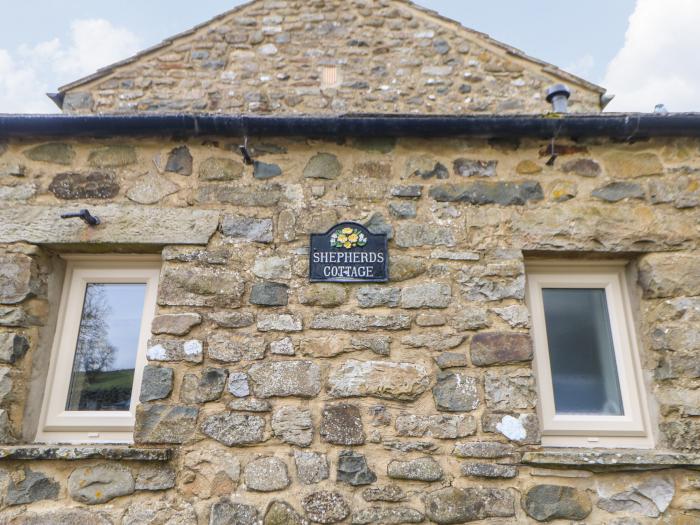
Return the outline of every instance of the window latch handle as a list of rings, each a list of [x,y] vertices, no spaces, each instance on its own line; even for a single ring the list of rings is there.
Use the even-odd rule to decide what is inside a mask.
[[[74,213],[66,213],[61,215],[61,219],[74,218],[79,218],[83,220],[87,225],[92,226],[96,226],[101,223],[100,219],[96,216],[92,215],[87,209],[83,209],[78,212]]]

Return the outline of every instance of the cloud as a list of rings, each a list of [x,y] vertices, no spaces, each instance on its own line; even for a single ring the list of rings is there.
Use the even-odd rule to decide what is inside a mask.
[[[700,92],[700,70],[697,66],[700,35],[697,29],[700,24],[700,3],[696,0],[637,0],[634,11],[630,17],[624,45],[608,66],[603,85],[616,97],[607,109],[611,111],[632,111],[651,112],[656,104],[663,103],[669,111],[700,111],[698,96]]]
[[[49,91],[54,91],[61,85],[93,72],[102,67],[131,55],[140,49],[141,45],[139,38],[127,29],[116,27],[106,20],[100,19],[75,20],[71,23],[68,41],[64,44],[58,37],[33,45],[23,44],[13,53],[5,49],[0,49],[0,113],[28,113],[55,112],[59,110],[44,94]]]

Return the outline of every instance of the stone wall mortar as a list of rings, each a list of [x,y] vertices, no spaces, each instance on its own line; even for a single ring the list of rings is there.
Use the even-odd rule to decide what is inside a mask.
[[[56,521],[61,512],[88,513],[89,519],[115,523],[165,522],[178,513],[186,523],[252,523],[311,519],[353,523],[429,521],[443,523],[474,521],[522,523],[557,516],[596,523],[628,518],[649,524],[661,514],[672,523],[690,523],[697,517],[699,480],[690,469],[614,474],[518,465],[520,452],[539,449],[527,310],[524,302],[525,262],[534,257],[626,258],[636,270],[641,361],[651,383],[650,399],[658,408],[659,450],[698,452],[697,351],[699,233],[697,141],[651,140],[634,146],[597,141],[562,144],[554,166],[545,166],[547,142],[523,141],[518,144],[476,140],[320,141],[269,138],[249,141],[255,160],[280,169],[243,166],[234,141],[216,136],[207,141],[123,141],[10,142],[0,155],[0,186],[31,185],[36,191],[22,199],[4,197],[6,205],[53,209],[103,204],[219,212],[220,224],[206,246],[150,246],[163,254],[163,269],[149,360],[151,384],[137,415],[136,445],[175,447],[175,458],[168,464],[118,461],[3,461],[4,516],[23,524],[35,513]],[[18,443],[33,360],[38,359],[39,329],[58,302],[46,289],[54,252],[76,250],[75,247],[3,244],[0,284],[0,380],[3,443]],[[391,282],[384,285],[309,284],[307,279],[308,233],[324,231],[341,220],[355,220],[390,234]],[[519,418],[529,432],[519,443],[493,429],[507,415]],[[98,479],[111,489],[100,503],[76,487],[84,480]],[[163,418],[179,418],[178,433],[167,433],[156,424]],[[87,241],[80,250],[111,251],[115,246]],[[2,165],[22,165],[22,176],[2,174]],[[412,203],[408,217],[396,205]],[[66,510],[80,504],[88,511]],[[457,515],[443,514],[455,505]]]

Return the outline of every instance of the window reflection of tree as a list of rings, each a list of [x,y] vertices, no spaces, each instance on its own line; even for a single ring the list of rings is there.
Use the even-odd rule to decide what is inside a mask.
[[[109,331],[108,320],[112,310],[107,298],[106,286],[102,284],[90,283],[86,289],[73,366],[67,409],[100,409],[98,406],[86,407],[86,404],[96,404],[89,399],[91,390],[89,387],[99,379],[101,373],[112,370],[116,357],[117,349],[108,341]]]

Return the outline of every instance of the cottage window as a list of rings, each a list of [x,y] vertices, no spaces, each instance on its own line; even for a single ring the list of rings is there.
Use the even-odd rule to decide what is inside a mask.
[[[539,263],[528,265],[527,297],[531,312],[538,388],[538,407],[542,428],[542,444],[552,446],[626,446],[644,448],[652,446],[638,353],[625,274],[625,264],[583,264]]]
[[[75,256],[68,259],[42,410],[40,425],[37,437],[38,442],[98,443],[130,442],[132,437],[135,409],[139,396],[147,340],[154,311],[160,263],[151,257],[109,257]]]

